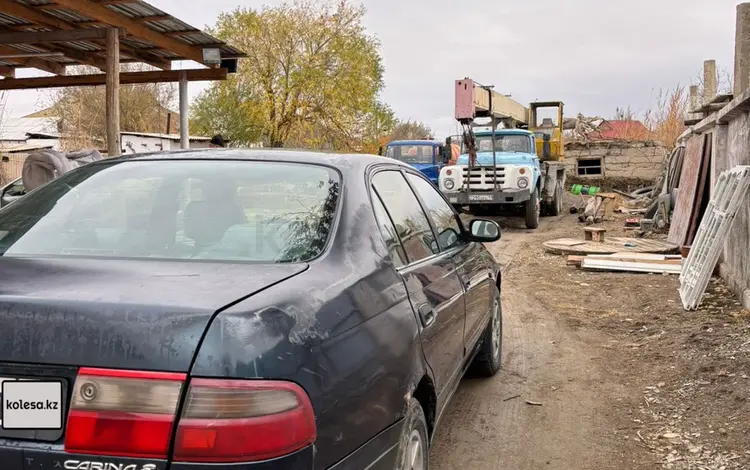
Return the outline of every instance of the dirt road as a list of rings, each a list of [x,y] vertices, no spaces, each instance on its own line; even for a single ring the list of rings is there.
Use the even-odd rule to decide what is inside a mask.
[[[661,435],[678,428],[675,417],[654,409],[644,410],[644,394],[660,380],[680,382],[689,371],[674,367],[664,373],[664,351],[651,343],[642,348],[632,346],[634,334],[649,338],[653,331],[637,322],[634,332],[633,318],[640,313],[655,313],[642,303],[650,295],[667,308],[677,310],[676,277],[613,273],[595,273],[600,278],[581,283],[581,276],[592,276],[567,266],[562,258],[543,253],[540,242],[582,232],[573,215],[545,219],[536,231],[525,231],[518,220],[500,220],[503,227],[502,239],[489,247],[503,266],[504,351],[503,370],[493,379],[465,378],[440,424],[431,455],[432,468],[439,470],[559,469],[564,470],[609,469],[700,468],[687,463],[689,458],[721,456],[721,443],[704,443],[696,452],[693,441],[661,442]],[[635,295],[627,286],[637,291],[645,290],[644,281],[659,283],[651,294]],[[742,454],[743,436],[737,434],[737,453]],[[729,465],[724,467],[705,464],[707,468],[744,468]],[[663,406],[674,411],[674,403],[663,402]],[[740,465],[748,460],[729,460]],[[669,388],[668,383],[657,383],[664,388]],[[750,365],[749,355],[743,366]],[[733,442],[724,443],[732,449]]]

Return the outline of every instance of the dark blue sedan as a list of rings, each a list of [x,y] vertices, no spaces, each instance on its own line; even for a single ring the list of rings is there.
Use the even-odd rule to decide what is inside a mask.
[[[239,470],[428,469],[429,445],[444,409],[467,368],[490,377],[500,368],[502,327],[499,268],[481,242],[493,242],[501,235],[493,221],[475,219],[467,229],[442,195],[421,173],[400,162],[382,157],[289,151],[212,149],[203,151],[145,154],[100,161],[75,169],[0,210],[0,467],[4,470],[194,470],[228,468]]]

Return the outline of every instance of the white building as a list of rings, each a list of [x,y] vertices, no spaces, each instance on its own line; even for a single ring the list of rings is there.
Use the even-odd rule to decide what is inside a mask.
[[[121,139],[122,155],[128,155],[138,153],[156,152],[161,151],[178,150],[181,148],[180,141],[180,135],[176,134],[164,134],[133,132],[121,132]],[[189,145],[191,149],[209,148],[211,137],[189,136]]]

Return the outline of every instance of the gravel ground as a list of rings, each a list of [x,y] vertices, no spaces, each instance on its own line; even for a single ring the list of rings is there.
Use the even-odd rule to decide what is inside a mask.
[[[582,237],[582,226],[572,214],[555,218],[546,218],[536,231],[525,230],[518,219],[497,219],[503,227],[503,239],[487,247],[505,267],[503,285],[504,331],[504,369],[491,380],[466,378],[442,419],[432,452],[432,467],[439,470],[457,469],[468,466],[473,470],[572,469],[749,469],[750,463],[750,315],[718,279],[713,279],[700,311],[684,312],[680,304],[677,275],[587,272],[566,264],[564,257],[544,253],[542,242],[561,237]],[[602,224],[611,236],[630,236],[622,229],[624,216]]]

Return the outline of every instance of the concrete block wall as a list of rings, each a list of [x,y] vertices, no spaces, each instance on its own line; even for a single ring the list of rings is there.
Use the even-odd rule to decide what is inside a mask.
[[[738,295],[746,308],[750,308],[750,195],[746,195],[747,200],[737,215],[724,247],[720,271],[721,275]],[[750,114],[746,112],[741,112],[725,126],[716,126],[719,131],[714,135],[726,138],[726,143],[722,147],[724,152],[713,152],[713,182],[720,172],[738,165],[750,165]],[[726,133],[720,132],[722,127],[726,127]]]
[[[660,176],[664,162],[668,152],[664,146],[655,142],[631,142],[608,141],[587,143],[573,142],[567,142],[565,158],[567,177],[572,181],[584,181],[599,182],[605,180],[612,183],[641,181],[646,182],[653,182]],[[593,159],[601,159],[602,171],[601,175],[580,175],[578,171],[578,160]]]

